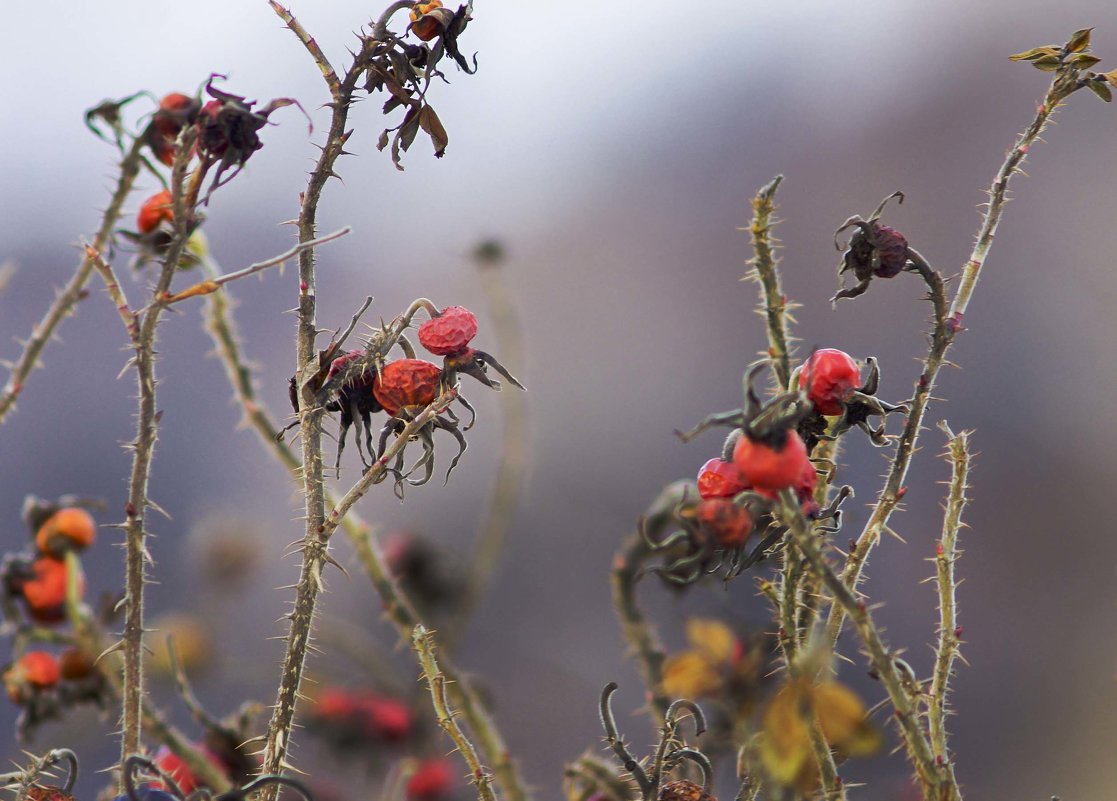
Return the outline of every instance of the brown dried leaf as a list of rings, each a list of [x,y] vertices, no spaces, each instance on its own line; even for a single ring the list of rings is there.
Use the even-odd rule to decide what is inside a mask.
[[[418,118],[420,126],[430,137],[435,148],[435,157],[440,158],[444,155],[448,142],[448,135],[437,114],[431,106],[427,105],[422,108]]]

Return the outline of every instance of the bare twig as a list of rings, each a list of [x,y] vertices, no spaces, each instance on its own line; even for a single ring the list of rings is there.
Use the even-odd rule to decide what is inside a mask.
[[[447,678],[440,669],[436,659],[433,633],[420,624],[413,629],[411,641],[418,658],[423,675],[429,687],[436,717],[441,728],[449,736],[467,764],[472,783],[476,786],[481,801],[495,801],[491,776],[481,763],[476,749],[456,721],[456,713],[451,708],[446,689]]]
[[[299,243],[283,253],[274,257],[228,274],[214,276],[177,293],[164,295],[158,302],[168,305],[193,297],[207,295],[215,292],[227,283],[258,273],[268,268],[282,265],[288,260],[307,250],[342,237],[351,232],[352,228],[347,226],[337,231],[305,242]]]
[[[85,244],[84,249],[87,257],[101,276],[106,286],[106,290],[116,306],[126,330],[134,346],[138,342],[140,331],[137,313],[131,310],[123,290],[112,268],[102,257],[95,247]]]
[[[928,722],[932,745],[937,755],[948,764],[948,768],[953,774],[953,760],[948,748],[945,720],[947,715],[949,684],[960,641],[960,633],[957,620],[955,562],[962,552],[957,549],[958,536],[963,524],[961,518],[967,502],[966,492],[970,465],[969,432],[964,431],[955,436],[944,421],[939,425],[948,438],[947,457],[953,467],[945,513],[941,539],[936,550],[936,585],[938,590],[940,619],[928,710]]]
[[[779,391],[787,390],[790,376],[787,324],[789,305],[781,290],[775,246],[779,243],[772,235],[772,215],[775,210],[774,197],[784,176],[778,174],[770,183],[764,186],[752,200],[753,216],[749,229],[752,239],[755,255],[748,263],[752,268],[744,280],[756,280],[761,286],[762,308],[760,312],[766,319],[769,345],[768,354]]]
[[[0,395],[0,423],[6,418],[24,387],[27,378],[38,364],[41,353],[63,320],[70,314],[77,302],[84,297],[85,286],[95,266],[85,254],[71,279],[57,296],[25,343],[23,351],[13,364],[7,381]],[[141,151],[145,144],[139,136],[124,156],[116,186],[102,217],[101,223],[91,245],[99,253],[110,241],[125,201],[132,189],[141,165]]]

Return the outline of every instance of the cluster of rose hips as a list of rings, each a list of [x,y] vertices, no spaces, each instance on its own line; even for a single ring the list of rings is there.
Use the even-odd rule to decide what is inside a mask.
[[[845,487],[828,507],[822,510],[814,498],[819,474],[809,455],[820,440],[836,438],[855,426],[865,430],[876,445],[886,442],[883,427],[872,429],[867,422],[870,415],[884,416],[905,406],[888,404],[875,397],[880,375],[874,359],[868,359],[870,378],[862,385],[860,367],[848,354],[836,349],[816,350],[797,371],[796,390],[783,393],[763,405],[752,384],[765,363],[754,365],[746,376],[746,408],[711,416],[691,432],[681,435],[686,441],[712,426],[733,427],[720,455],[703,464],[697,479],[697,501],[691,496],[687,485],[677,485],[670,514],[664,514],[665,503],[661,500],[658,512],[645,516],[641,528],[652,550],[666,552],[668,563],[654,570],[672,584],[687,585],[726,566],[725,579],[734,578],[777,546],[784,532],[771,519],[772,505],[782,491],[791,489],[805,516],[814,520],[834,520],[833,532],[840,523],[839,505],[851,492]],[[746,548],[754,531],[763,535],[754,547]],[[677,530],[664,536],[664,532],[677,525]]]
[[[269,115],[278,108],[295,103],[288,99],[276,99],[260,109],[254,109],[255,102],[217,89],[212,84],[214,75],[203,87],[210,98],[204,105],[199,97],[173,92],[163,97],[141,137],[156,159],[167,166],[173,165],[180,146],[188,146],[191,159],[197,157],[205,170],[217,166],[209,193],[229,180],[262,145],[258,132],[267,124]],[[163,255],[172,241],[174,217],[171,191],[163,190],[147,198],[142,204],[136,220],[137,232],[121,232],[137,246],[136,267]],[[197,214],[191,214],[191,231],[201,222]],[[234,168],[233,174],[223,179],[224,172]]]
[[[336,750],[343,753],[380,754],[385,746],[400,745],[407,742],[415,729],[414,715],[410,706],[399,699],[366,690],[353,690],[340,687],[325,687],[315,698],[309,714],[308,725],[315,733]]]
[[[361,755],[373,758],[385,756],[394,748],[411,750],[416,747],[421,731],[412,708],[402,700],[371,691],[328,686],[317,695],[308,716],[308,729],[320,737],[341,755]],[[443,801],[457,784],[455,772],[447,760],[439,756],[418,761],[404,786],[407,801]]]
[[[37,626],[57,626],[65,623],[67,594],[71,578],[66,558],[69,552],[81,552],[94,543],[97,525],[87,508],[96,504],[67,497],[51,504],[30,496],[24,504],[24,518],[29,527],[34,553],[8,554],[0,567],[0,590],[5,618],[18,635]],[[21,738],[27,738],[40,722],[59,717],[69,706],[89,702],[104,706],[105,684],[92,655],[77,647],[70,647],[58,654],[43,650],[23,650],[3,671],[4,686],[10,700],[22,709],[16,728]],[[84,582],[80,574],[73,577],[78,598],[83,594]]]
[[[382,458],[392,435],[399,435],[409,422],[440,397],[446,388],[456,387],[459,374],[469,375],[490,388],[501,389],[501,384],[487,375],[490,367],[519,389],[524,388],[491,354],[469,347],[478,330],[475,314],[460,306],[450,306],[443,310],[430,309],[431,318],[418,327],[419,343],[434,355],[443,356],[443,366],[415,357],[408,344],[404,348],[407,357],[371,366],[365,350],[353,350],[335,358],[330,364],[324,386],[334,388],[334,397],[325,404],[327,411],[340,412],[340,429],[335,467],[338,471],[349,427],[356,425],[357,447],[366,470]],[[400,451],[390,469],[397,479],[397,490],[405,482],[418,486],[430,480],[434,469],[434,429],[445,430],[455,438],[460,448],[447,470],[447,479],[468,447],[463,433],[471,428],[475,419],[474,409],[459,393],[456,398],[471,414],[470,422],[462,428],[458,417],[448,408],[414,434],[423,443],[423,456],[408,469],[404,470],[404,451]],[[373,447],[371,415],[383,411],[390,417],[381,429],[377,446]],[[297,391],[292,379],[290,398],[296,413],[299,407]],[[425,470],[418,479],[409,478],[420,469]],[[363,432],[365,451],[361,452]]]

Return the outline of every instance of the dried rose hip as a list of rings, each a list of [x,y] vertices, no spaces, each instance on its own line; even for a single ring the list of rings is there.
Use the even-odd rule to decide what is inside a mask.
[[[842,414],[844,408],[843,403],[860,384],[860,369],[855,361],[846,353],[837,349],[827,348],[814,351],[803,365],[799,378],[799,388],[807,394],[808,398],[821,414],[831,416]]]
[[[175,141],[183,129],[195,122],[201,104],[198,99],[181,93],[174,92],[166,95],[160,100],[159,107],[152,117],[151,123],[145,133],[146,142],[158,160],[169,167],[173,163],[175,154]]]
[[[410,11],[411,29],[420,40],[429,41],[438,37],[454,18],[454,13],[443,8],[443,3],[439,0],[429,0],[425,2],[416,2]]]
[[[144,201],[137,216],[137,227],[142,234],[149,234],[156,230],[163,221],[173,222],[173,204],[170,190],[163,190]]]
[[[420,344],[433,354],[447,356],[459,354],[467,349],[470,341],[476,336],[478,328],[476,316],[466,308],[459,306],[451,306],[444,309],[440,315],[425,322],[418,328],[418,337]]]
[[[376,399],[391,416],[398,416],[401,410],[412,408],[421,408],[430,404],[438,397],[442,378],[442,370],[436,365],[425,360],[408,358],[391,362],[383,367],[373,389],[373,393]]]
[[[726,498],[712,498],[700,501],[695,508],[695,516],[700,526],[713,536],[718,547],[726,549],[739,548],[744,545],[754,527],[753,520],[747,509]]]
[[[61,678],[61,671],[56,657],[48,652],[35,650],[26,652],[4,672],[3,681],[9,697],[13,702],[20,703],[34,692],[52,688],[57,685]]]
[[[699,494],[702,499],[725,498],[734,496],[750,488],[741,476],[740,472],[732,461],[715,458],[706,462],[700,470],[697,479]]]
[[[795,486],[800,480],[810,463],[804,442],[795,431],[786,431],[782,438],[773,437],[767,440],[753,440],[747,433],[739,438],[733,450],[733,461],[744,479],[752,486],[758,489],[778,491],[785,488]]]
[[[35,538],[36,546],[41,553],[57,557],[63,556],[67,550],[81,551],[93,544],[96,533],[96,524],[88,511],[74,506],[60,509],[48,518],[39,529]]]

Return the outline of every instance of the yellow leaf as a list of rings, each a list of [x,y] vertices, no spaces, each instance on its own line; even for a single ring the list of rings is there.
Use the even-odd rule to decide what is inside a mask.
[[[803,771],[811,757],[811,741],[809,724],[804,713],[805,697],[803,684],[799,682],[790,682],[771,699],[763,717],[759,751],[761,759],[770,777],[778,783],[785,785],[798,784]]]
[[[689,650],[670,656],[665,662],[663,671],[662,688],[665,695],[676,698],[692,698],[715,694],[722,688],[723,680],[717,665],[713,663],[701,652],[694,650]]]
[[[1008,56],[1011,61],[1033,61],[1045,57],[1058,57],[1060,52],[1059,48],[1054,46],[1044,46]]]
[[[736,649],[737,639],[732,630],[722,622],[714,619],[690,618],[686,625],[686,636],[689,643],[695,648],[703,653],[710,661],[720,664],[727,664],[732,661]]]
[[[881,735],[867,719],[867,710],[858,696],[846,687],[835,682],[826,682],[813,689],[811,694],[812,706],[826,740],[833,746],[850,756],[865,756],[873,753],[881,746]]]

